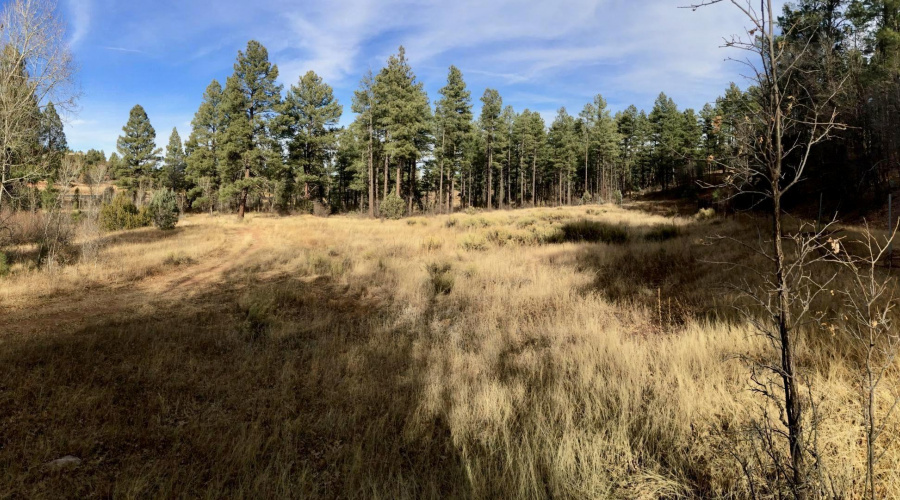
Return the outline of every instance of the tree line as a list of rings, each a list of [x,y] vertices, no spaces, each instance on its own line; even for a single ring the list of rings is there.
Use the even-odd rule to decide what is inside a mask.
[[[134,106],[110,162],[117,182],[140,198],[153,187],[165,187],[181,193],[186,207],[197,211],[236,210],[240,215],[250,208],[281,211],[312,210],[315,205],[334,211],[356,210],[379,216],[384,200],[400,198],[405,212],[446,212],[468,207],[493,208],[570,204],[615,199],[635,190],[689,185],[711,171],[709,157],[729,143],[745,95],[735,84],[715,103],[698,112],[679,109],[671,98],[661,93],[649,114],[633,106],[614,114],[599,94],[576,115],[561,107],[549,125],[538,112],[527,109],[516,112],[495,89],[487,88],[481,97],[481,113],[473,115],[473,97],[459,69],[452,65],[434,106],[410,65],[402,45],[379,72],[364,75],[350,105],[356,119],[347,127],[337,126],[344,110],[329,85],[311,70],[286,91],[277,83],[278,69],[262,45],[252,40],[240,54],[224,87],[212,80],[192,121],[192,132],[183,144],[177,129],[172,131],[164,157],[156,146],[156,134],[142,106]]]

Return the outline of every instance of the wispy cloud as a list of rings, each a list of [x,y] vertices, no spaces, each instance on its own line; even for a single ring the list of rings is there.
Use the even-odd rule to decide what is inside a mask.
[[[101,46],[103,49],[111,51],[130,53],[147,54],[147,52],[141,50],[122,47],[108,46]]]
[[[71,19],[71,33],[69,41],[70,46],[77,46],[81,41],[88,34],[91,22],[91,12],[92,4],[90,0],[67,0],[67,4]]]

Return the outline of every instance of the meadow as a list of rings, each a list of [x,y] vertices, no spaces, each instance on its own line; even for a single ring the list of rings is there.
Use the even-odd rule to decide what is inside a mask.
[[[732,306],[738,298],[726,285],[746,276],[722,260],[764,269],[767,263],[734,241],[754,241],[766,221],[664,216],[635,208],[596,206],[477,212],[379,222],[349,215],[332,217],[249,215],[242,222],[231,216],[189,215],[171,232],[149,228],[76,238],[69,262],[47,270],[16,260],[0,284],[0,497],[407,498],[751,498],[769,471],[751,466],[762,451],[749,432],[768,403],[752,390],[746,358],[771,354],[770,347]],[[841,333],[814,325],[804,328],[798,355],[816,411],[817,471],[837,496],[858,497],[865,475],[865,449],[854,351]],[[900,453],[889,445],[879,465],[879,497],[900,497]],[[82,460],[78,467],[52,472],[44,464],[69,454]],[[889,421],[887,436],[900,430]]]

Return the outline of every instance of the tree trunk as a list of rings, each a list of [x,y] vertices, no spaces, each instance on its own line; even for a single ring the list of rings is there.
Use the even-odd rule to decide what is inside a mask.
[[[537,155],[536,150],[533,157],[532,172],[532,207],[536,207],[536,165]]]
[[[389,192],[389,157],[386,153],[385,157],[384,170],[385,179],[384,177],[384,190],[383,192],[385,199]]]
[[[441,138],[442,136],[441,151],[440,172],[438,200],[438,212],[441,213],[443,212],[443,189],[444,175],[445,145],[445,132],[442,130]]]
[[[239,218],[243,219],[245,214],[248,195],[248,188],[245,184],[241,191],[239,205]],[[250,169],[249,164],[247,164],[245,159],[244,179],[247,180],[250,178]]]
[[[370,120],[369,129],[369,142],[368,146],[369,150],[368,166],[369,184],[368,188],[369,188],[368,198],[369,204],[368,211],[370,219],[375,217],[375,200],[376,196],[375,191],[375,185],[376,183],[375,178],[374,162],[373,139],[373,133],[371,121]]]

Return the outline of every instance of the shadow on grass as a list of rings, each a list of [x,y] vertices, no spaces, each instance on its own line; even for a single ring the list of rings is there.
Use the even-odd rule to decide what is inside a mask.
[[[149,497],[353,497],[426,498],[471,496],[463,466],[447,428],[438,423],[420,428],[414,418],[422,378],[411,353],[413,334],[389,328],[392,307],[366,298],[365,288],[336,284],[326,277],[311,281],[289,279],[209,290],[182,307],[150,312],[134,320],[118,321],[114,318],[71,335],[47,334],[1,340],[0,372],[0,490],[12,497],[102,496]],[[49,473],[42,464],[69,454],[84,460],[77,469]]]
[[[194,229],[196,227],[179,227],[169,230],[162,230],[152,227],[121,231],[102,236],[92,242],[101,246],[116,245],[147,244],[174,238]]]

